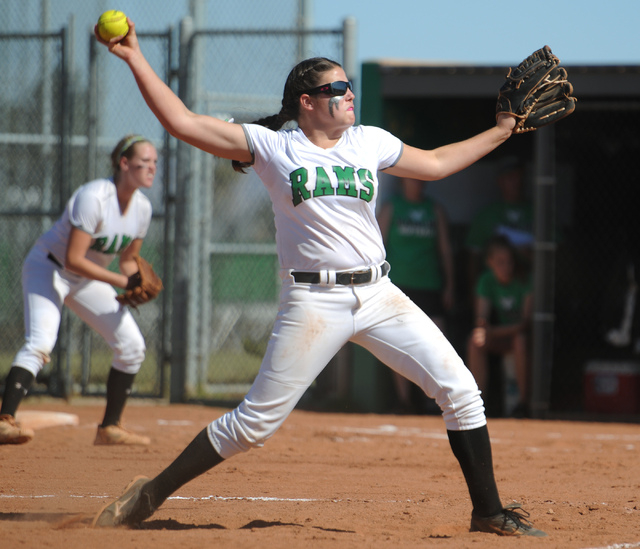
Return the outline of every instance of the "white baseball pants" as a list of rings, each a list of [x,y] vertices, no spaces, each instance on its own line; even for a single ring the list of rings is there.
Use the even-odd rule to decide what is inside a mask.
[[[357,286],[325,286],[295,283],[291,276],[283,276],[279,310],[271,337],[259,372],[249,392],[239,406],[208,425],[209,438],[216,451],[225,459],[254,447],[259,447],[277,431],[307,389],[330,360],[349,341],[361,345],[384,363],[422,388],[441,407],[447,430],[470,430],[486,425],[483,402],[475,380],[451,344],[425,313],[385,277],[376,282]]]
[[[13,365],[22,367],[36,376],[48,360],[57,340],[63,304],[66,306],[103,337],[113,352],[113,368],[126,373],[137,374],[144,359],[146,351],[144,339],[130,311],[116,302],[116,290],[109,284],[80,277],[62,269],[49,259],[45,249],[35,246],[29,253],[23,265],[22,277],[24,305],[25,343],[14,358]]]

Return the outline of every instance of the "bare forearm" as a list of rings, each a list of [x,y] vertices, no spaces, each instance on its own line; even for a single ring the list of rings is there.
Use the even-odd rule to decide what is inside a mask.
[[[160,78],[152,68],[142,53],[138,51],[126,60],[128,64],[145,101],[164,128],[172,135],[180,137],[180,126],[175,122],[188,113],[188,110],[182,101]]]
[[[458,172],[468,167],[494,150],[508,139],[512,131],[496,126],[471,138],[463,141],[443,146],[438,148],[433,151],[436,163],[439,169],[437,178],[442,179]]]
[[[65,263],[65,268],[78,275],[88,279],[104,282],[120,288],[125,288],[128,281],[128,277],[120,273],[113,272],[98,265],[87,259],[77,260],[71,260],[67,259]]]
[[[160,79],[139,51],[127,61],[145,101],[165,129],[173,136],[187,143],[219,157],[247,161],[252,159],[243,129],[240,125],[228,123],[209,116],[196,114],[189,110],[178,96]]]
[[[126,36],[118,41],[105,42],[99,35],[96,25],[94,31],[97,40],[106,45],[112,53],[126,62],[134,77],[142,95],[148,106],[162,125],[170,134],[187,143],[219,157],[248,162],[252,157],[243,128],[238,124],[232,124],[214,117],[196,114],[189,110],[179,97],[156,74],[140,50],[134,23],[128,18],[129,30]]]
[[[512,117],[501,116],[497,125],[468,139],[431,150],[423,150],[408,146],[405,146],[402,156],[396,165],[386,171],[391,174],[400,177],[411,177],[429,181],[442,179],[458,172],[468,167],[494,150],[503,143],[512,135],[512,131],[515,121]]]

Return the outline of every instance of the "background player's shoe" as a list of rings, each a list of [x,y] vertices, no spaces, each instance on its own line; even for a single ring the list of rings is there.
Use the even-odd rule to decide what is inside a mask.
[[[23,444],[33,439],[34,435],[34,431],[30,429],[21,427],[15,420],[13,416],[6,414],[0,415],[0,444]]]
[[[94,445],[150,445],[150,438],[142,435],[137,435],[125,429],[120,425],[111,425],[104,427],[98,426],[96,437],[94,441]]]
[[[143,521],[154,513],[155,509],[151,504],[149,494],[142,492],[142,488],[151,480],[143,476],[136,476],[126,487],[123,494],[116,500],[106,505],[97,513],[92,522],[92,526],[97,527],[114,527],[119,526],[134,527],[139,525]]]
[[[529,513],[521,509],[521,505],[516,503],[507,506],[498,514],[488,517],[477,517],[472,513],[470,532],[483,532],[494,533],[505,536],[523,536],[546,537],[546,533],[534,527],[528,519]]]

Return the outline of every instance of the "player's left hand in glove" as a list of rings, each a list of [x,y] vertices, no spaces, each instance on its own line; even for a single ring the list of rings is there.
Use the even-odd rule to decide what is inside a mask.
[[[560,61],[547,45],[529,56],[516,67],[508,70],[505,82],[500,90],[497,103],[496,114],[505,113],[512,114],[516,119],[516,123],[513,133],[519,133],[533,131],[539,128],[556,122],[569,115],[575,110],[576,98],[571,96],[573,89],[565,69],[559,66]]]
[[[138,266],[138,272],[130,276],[128,282],[125,292],[116,297],[117,301],[124,305],[135,307],[146,303],[157,297],[157,296],[163,288],[162,280],[155,272],[150,264],[143,258],[139,256],[135,256],[134,258]]]

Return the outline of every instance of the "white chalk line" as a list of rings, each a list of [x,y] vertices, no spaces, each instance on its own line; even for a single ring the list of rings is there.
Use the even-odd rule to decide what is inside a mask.
[[[615,544],[602,547],[594,548],[587,548],[590,549],[626,549],[639,548],[640,546],[640,542],[635,542],[637,543],[622,543],[618,544],[618,543]]]
[[[448,440],[448,435],[438,430],[431,430],[414,427],[400,427],[390,424],[385,424],[375,427],[364,427],[334,426],[331,428],[334,432],[341,433],[348,433],[357,437],[376,436],[395,436],[409,438],[413,437],[418,438],[425,438],[439,440]],[[623,434],[619,435],[606,433],[600,434],[583,434],[582,440],[591,440],[628,443],[624,446],[626,450],[635,450],[636,446],[629,443],[634,442],[640,442],[640,435],[628,434]],[[562,439],[564,434],[557,432],[548,432],[546,438],[557,439]],[[491,436],[491,443],[501,444],[504,440]],[[540,449],[535,447],[527,447],[527,450],[534,452],[540,451]],[[339,437],[335,437],[335,441],[340,442],[346,441]],[[510,439],[508,443],[513,443]]]
[[[334,431],[343,432],[360,435],[381,435],[386,436],[390,435],[401,436],[413,436],[423,438],[430,438],[442,440],[448,439],[448,435],[440,431],[404,427],[400,428],[394,425],[379,425],[381,426],[368,428],[363,427],[335,426],[332,428]]]
[[[366,499],[358,500],[349,498],[345,499],[329,498],[284,498],[260,496],[222,496],[210,495],[201,497],[183,496],[171,496],[166,499],[171,500],[194,501],[247,501],[270,502],[314,503],[320,502],[323,503],[387,503],[391,504],[402,503],[416,503],[420,502],[409,499],[401,500],[378,500]],[[85,498],[90,499],[113,499],[114,495],[77,495],[71,494],[67,496],[53,495],[22,495],[0,494],[0,499],[39,499],[68,497],[81,499]]]
[[[375,427],[367,427],[335,426],[331,428],[335,431],[346,432],[361,435],[375,435],[386,436],[391,435],[408,437],[413,436],[421,438],[429,438],[441,440],[449,439],[446,433],[439,430],[429,430],[417,427],[401,427],[391,424],[383,424]],[[594,434],[584,434],[581,438],[585,440],[612,441],[635,442],[640,442],[640,434],[624,434],[596,433]],[[158,419],[157,424],[161,426],[188,426],[194,423],[189,420],[174,420]],[[546,438],[559,439],[563,438],[563,434],[559,432],[548,432]],[[492,442],[501,442],[501,440],[492,438]]]

